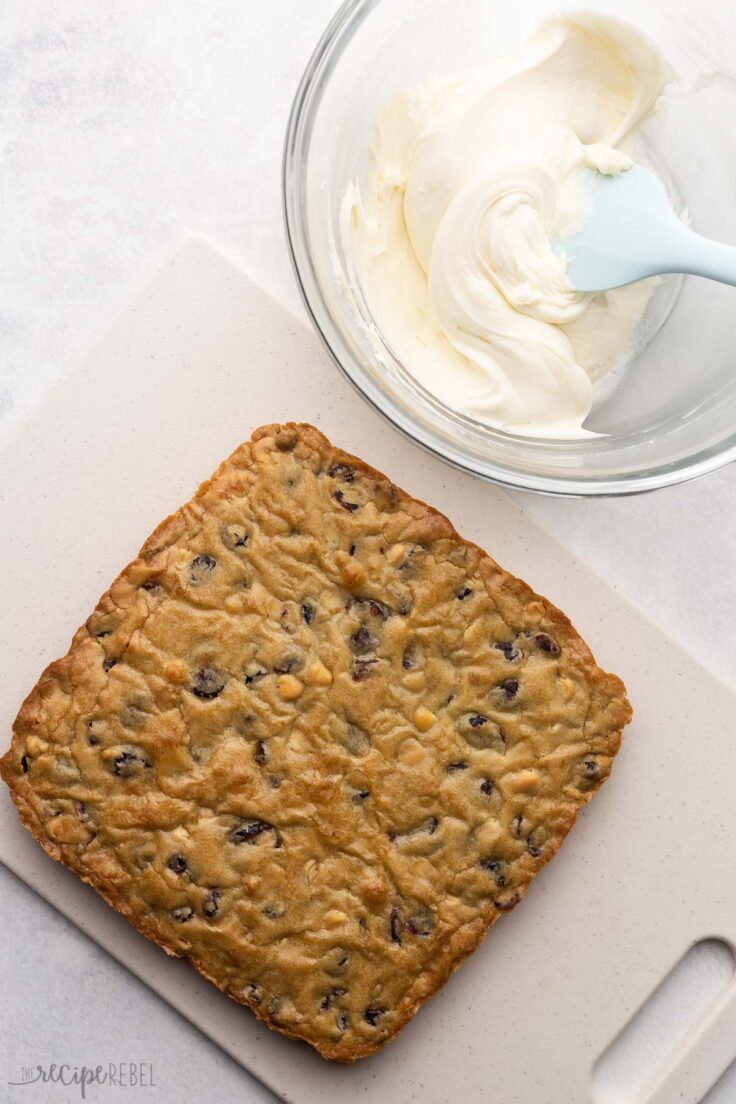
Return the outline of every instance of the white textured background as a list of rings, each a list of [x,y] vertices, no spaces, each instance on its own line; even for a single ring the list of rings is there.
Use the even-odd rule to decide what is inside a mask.
[[[280,300],[300,312],[284,245],[280,203],[280,150],[290,102],[307,57],[336,5],[335,0],[20,0],[2,0],[0,18],[0,437],[16,430],[48,386],[65,373],[187,231],[204,231]],[[0,1099],[56,1104],[77,1098],[73,1090],[5,1087],[22,1064],[39,1061],[153,1061],[158,1087],[136,1098],[185,1104],[221,1100],[271,1100],[270,1095],[8,873],[1,871],[3,1000],[0,1006]],[[697,483],[642,498],[613,501],[559,501],[517,495],[529,511],[724,679],[736,685],[736,467]],[[94,1092],[94,1100],[125,1099],[125,1091]],[[707,739],[707,702],[703,702],[703,730],[692,739]],[[734,1086],[721,1099],[736,1100]],[[3,534],[7,555],[13,535]]]

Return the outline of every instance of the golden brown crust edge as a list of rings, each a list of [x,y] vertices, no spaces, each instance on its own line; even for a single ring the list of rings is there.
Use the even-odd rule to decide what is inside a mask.
[[[145,542],[135,560],[126,566],[95,608],[106,608],[118,583],[136,575],[146,576],[153,558],[184,530],[190,510],[215,486],[222,474],[261,438],[293,433],[332,453],[336,461],[350,464],[354,469],[393,488],[401,501],[417,504],[437,523],[438,534],[449,536],[478,551],[483,558],[481,573],[488,593],[502,606],[506,601],[540,604],[544,621],[552,627],[567,648],[575,651],[584,669],[591,692],[591,705],[605,718],[599,755],[599,773],[585,794],[575,794],[577,808],[570,817],[567,830],[573,826],[579,809],[593,797],[608,775],[612,759],[620,748],[622,730],[633,714],[621,679],[600,669],[567,617],[546,599],[536,594],[525,582],[507,573],[476,545],[461,538],[446,517],[431,506],[407,494],[370,465],[333,445],[318,429],[306,423],[269,424],[254,431],[251,440],[238,447],[198,489],[193,498],[162,522]],[[33,808],[20,771],[23,731],[32,724],[40,700],[48,683],[66,683],[73,674],[76,648],[88,634],[84,625],[76,632],[67,655],[50,663],[24,701],[14,724],[11,747],[0,761],[0,774],[8,787],[23,824],[50,857],[72,869],[130,923],[170,955],[181,956],[169,943],[168,934],[152,919],[148,921],[131,910],[112,882],[89,878],[73,847],[50,839]],[[325,1043],[310,1042],[326,1058],[348,1063],[371,1054],[396,1037],[420,1006],[443,986],[452,972],[476,949],[501,912],[489,906],[487,915],[456,931],[445,955],[436,957],[430,968],[418,977],[398,1010],[391,1035],[355,1048],[349,1053]],[[269,1014],[241,993],[228,992],[195,956],[187,956],[201,975],[249,1009],[272,1029],[300,1040],[304,1036],[273,1020]],[[565,834],[550,841],[543,854],[529,863],[525,881],[518,885],[508,910],[519,903],[534,876],[558,851]]]

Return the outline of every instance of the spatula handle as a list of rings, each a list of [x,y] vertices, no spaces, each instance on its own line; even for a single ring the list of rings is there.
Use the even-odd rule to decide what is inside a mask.
[[[714,241],[684,228],[673,251],[672,259],[667,258],[667,267],[659,270],[663,272],[681,272],[713,279],[736,287],[736,247]]]

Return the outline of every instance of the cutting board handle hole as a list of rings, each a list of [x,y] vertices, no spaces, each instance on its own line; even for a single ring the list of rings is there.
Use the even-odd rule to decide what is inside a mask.
[[[657,1082],[665,1071],[669,1072],[673,1059],[695,1035],[718,1000],[725,992],[734,978],[736,960],[732,947],[723,940],[711,938],[699,942],[690,948],[663,979],[596,1062],[593,1072],[593,1098],[596,1104],[645,1104],[656,1089]]]

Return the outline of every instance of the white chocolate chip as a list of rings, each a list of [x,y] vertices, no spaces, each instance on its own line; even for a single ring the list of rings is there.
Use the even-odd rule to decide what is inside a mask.
[[[326,666],[321,661],[316,661],[309,666],[304,675],[305,682],[312,685],[321,686],[327,686],[331,684],[333,680],[332,674]]]
[[[341,925],[348,919],[347,914],[339,910],[331,909],[325,914],[324,919],[325,924],[329,927],[336,927]]]
[[[300,696],[304,688],[304,684],[294,676],[289,674],[280,675],[277,682],[277,689],[280,696],[287,701],[294,701]]]
[[[386,555],[386,560],[390,565],[394,565],[400,562],[404,558],[406,550],[405,545],[399,543],[392,546],[388,551]]]
[[[423,733],[429,730],[437,719],[435,714],[425,707],[420,707],[415,711],[414,718],[414,722],[417,729]]]

